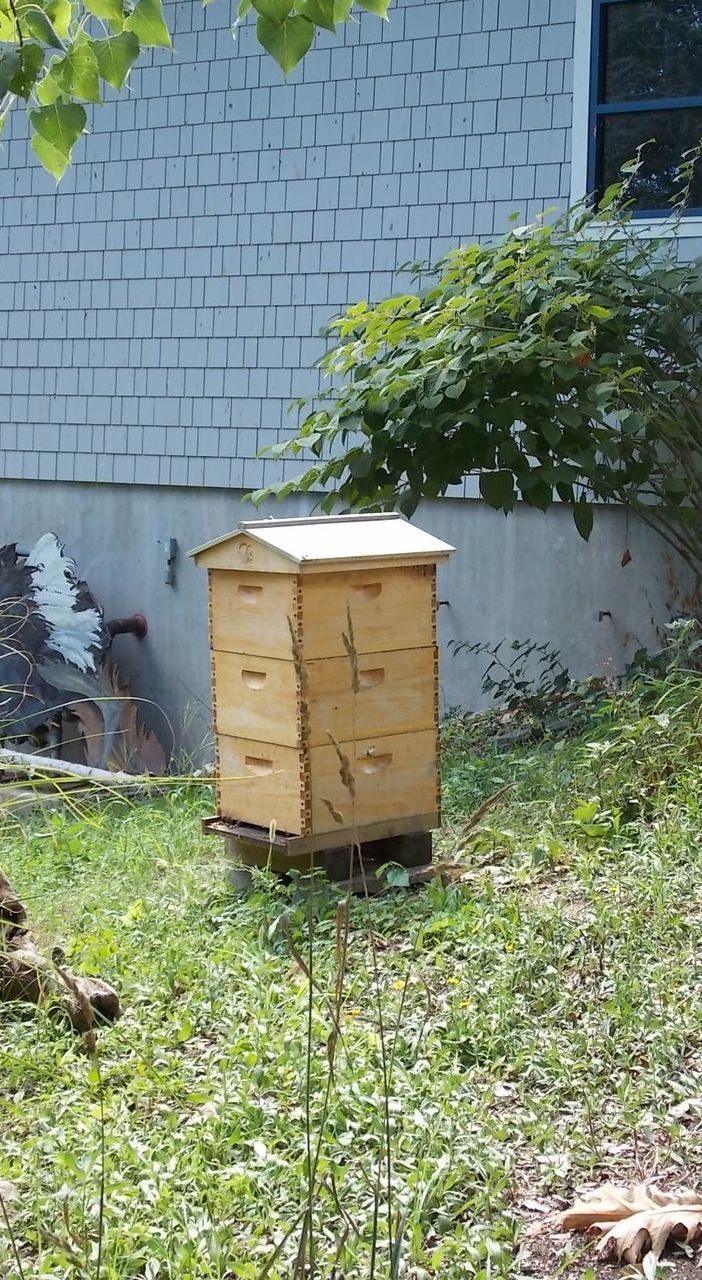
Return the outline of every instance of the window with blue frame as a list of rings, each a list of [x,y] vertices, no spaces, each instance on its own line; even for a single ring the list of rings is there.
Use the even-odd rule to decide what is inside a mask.
[[[589,178],[589,189],[600,193],[619,178],[620,165],[634,158],[638,147],[646,142],[642,167],[633,179],[631,193],[637,215],[660,216],[670,212],[670,201],[680,189],[678,176],[683,153],[697,147],[702,137],[702,0],[593,0],[593,24]],[[702,214],[702,164],[695,166],[687,211]]]

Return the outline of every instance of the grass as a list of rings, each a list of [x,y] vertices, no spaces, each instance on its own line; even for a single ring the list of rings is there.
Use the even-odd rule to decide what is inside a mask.
[[[694,1184],[700,1176],[702,911],[702,678],[677,674],[666,682],[645,684],[601,708],[584,736],[499,755],[456,721],[445,730],[445,851],[466,863],[463,883],[353,902],[333,1080],[328,1088],[337,964],[337,894],[320,884],[313,896],[261,874],[247,898],[228,890],[219,846],[198,828],[209,797],[186,789],[141,807],[119,806],[82,819],[55,812],[6,831],[1,862],[47,943],[62,942],[73,967],[99,973],[121,989],[125,1019],[99,1037],[99,1077],[77,1038],[47,1017],[0,1009],[0,1178],[20,1193],[8,1207],[25,1277],[96,1280],[103,1088],[105,1209],[101,1280],[255,1280],[293,1277],[310,1184],[306,1113],[309,1109],[312,1159],[318,1151],[313,1208],[314,1274],[321,1280],[498,1278],[519,1274],[518,1236],[531,1207],[613,1176],[629,1180],[654,1172]],[[486,798],[508,783],[513,789],[464,839],[466,819]],[[18,1277],[8,1234],[0,1228],[0,1277]],[[392,1153],[389,1214],[384,1136],[389,1125]],[[376,1187],[380,1185],[377,1254],[372,1265]],[[314,985],[310,1002],[307,975],[311,921]]]

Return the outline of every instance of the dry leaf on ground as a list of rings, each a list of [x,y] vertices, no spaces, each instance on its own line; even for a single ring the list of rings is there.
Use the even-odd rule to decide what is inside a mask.
[[[649,1252],[658,1259],[672,1239],[692,1243],[702,1239],[702,1192],[684,1190],[669,1194],[647,1184],[640,1184],[624,1187],[607,1184],[583,1197],[559,1217],[560,1224],[565,1231],[588,1231],[604,1233],[597,1249],[605,1259],[639,1263]]]
[[[12,1216],[15,1204],[19,1201],[20,1195],[18,1188],[12,1183],[0,1178],[0,1225],[5,1216]]]

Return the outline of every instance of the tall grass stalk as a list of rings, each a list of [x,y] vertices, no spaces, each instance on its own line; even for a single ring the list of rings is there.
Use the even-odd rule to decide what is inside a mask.
[[[0,1190],[0,1210],[10,1243],[11,1249],[14,1257],[18,1272],[19,1280],[26,1280],[24,1269],[16,1237],[12,1227],[5,1199]]]

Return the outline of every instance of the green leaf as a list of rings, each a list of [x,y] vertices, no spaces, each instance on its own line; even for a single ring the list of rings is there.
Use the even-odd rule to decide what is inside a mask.
[[[347,459],[347,463],[350,473],[356,478],[362,478],[370,474],[372,463],[372,455],[369,453],[360,450],[351,454]]]
[[[237,21],[241,22],[252,8],[252,0],[240,0],[237,11]]]
[[[534,507],[544,512],[550,508],[553,500],[553,494],[551,486],[545,481],[541,479],[537,479],[536,481],[526,488],[522,488],[522,495],[527,505]]]
[[[277,23],[260,14],[257,21],[257,35],[259,43],[275,58],[286,76],[298,64],[310,47],[314,36],[315,26],[300,14],[286,18],[283,22]]]
[[[603,382],[595,385],[591,394],[598,404],[604,404],[609,400],[616,389],[614,385],[610,382]]]
[[[599,211],[604,211],[612,205],[618,197],[622,191],[622,183],[618,182],[609,185],[604,192],[598,204]]]
[[[286,19],[292,8],[292,0],[252,0],[253,7],[257,13],[277,24],[282,22]]]
[[[359,5],[364,9],[383,18],[386,18],[390,0],[358,0]]]
[[[573,505],[573,517],[576,528],[581,537],[588,542],[593,527],[594,513],[593,505],[586,502],[582,497],[578,502]]]
[[[19,70],[21,64],[19,51],[11,49],[0,54],[0,97],[4,97],[10,88],[11,83]]]
[[[544,418],[544,421],[540,425],[541,433],[548,444],[554,448],[560,443],[561,439],[562,433],[557,423],[548,418]]]
[[[333,32],[335,31],[334,0],[297,0],[296,9],[306,17],[316,26]]]
[[[24,44],[19,52],[20,62],[19,69],[10,82],[10,91],[18,96],[28,100],[44,61],[44,49],[38,44],[32,42]]]
[[[334,0],[333,15],[335,23],[342,23],[347,21],[351,12],[353,0]]]
[[[45,6],[46,11],[53,24],[55,29],[58,34],[64,41],[68,40],[70,33],[70,26],[73,14],[73,9],[70,0],[53,0]]]
[[[64,45],[47,14],[37,6],[32,5],[24,7],[18,11],[23,25],[35,38],[52,47],[64,52]]]
[[[62,176],[69,162],[73,145],[84,130],[87,117],[83,107],[74,103],[56,103],[29,112],[30,122],[37,135],[31,140],[33,148],[43,166],[58,179]]]
[[[89,43],[73,45],[66,57],[53,63],[47,78],[52,77],[63,92],[69,96],[91,102],[101,102],[101,97],[98,76],[98,65],[95,52]]]
[[[514,491],[512,474],[506,471],[482,472],[479,479],[479,487],[481,495],[488,504],[495,509],[510,510],[514,504]]]
[[[134,63],[139,55],[140,47],[138,37],[132,32],[123,32],[122,34],[106,39],[91,42],[100,76],[116,89],[122,88]]]
[[[31,140],[32,148],[43,167],[58,180],[62,177],[69,163],[69,157],[63,154],[39,135],[35,134]]]
[[[115,23],[122,24],[124,20],[124,12],[122,0],[84,0],[85,8],[97,17]]]
[[[48,105],[54,102],[59,98],[63,96],[63,91],[54,74],[53,69],[57,61],[56,59],[52,59],[46,75],[36,83],[34,92],[40,104],[44,106]]]
[[[379,879],[383,874],[389,887],[405,888],[409,887],[410,881],[408,869],[400,864],[390,863],[378,868],[377,873]]]
[[[411,490],[407,490],[401,497],[398,504],[400,512],[409,519],[413,516],[419,504],[420,495]]]
[[[137,36],[142,46],[172,48],[171,37],[164,19],[161,0],[138,0],[135,8],[124,24],[124,29],[131,31]]]

